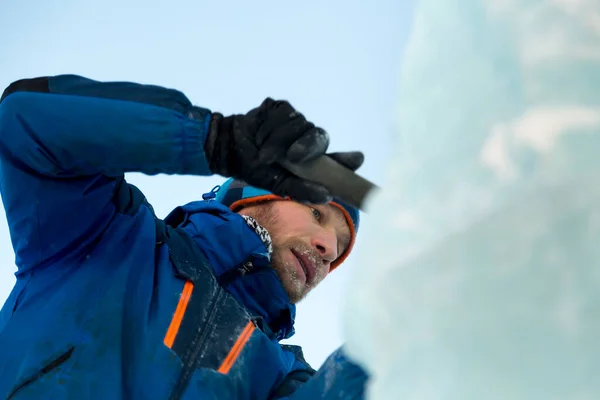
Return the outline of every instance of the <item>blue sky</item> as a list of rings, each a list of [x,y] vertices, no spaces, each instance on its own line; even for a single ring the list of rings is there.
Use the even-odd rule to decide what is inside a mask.
[[[279,1],[196,1],[174,0],[167,2],[133,0],[129,1],[21,0],[0,0],[0,88],[19,78],[66,73],[80,74],[98,80],[124,80],[168,86],[183,91],[195,104],[225,113],[243,113],[256,106],[267,96],[286,99],[309,118],[329,131],[333,150],[363,150],[367,156],[361,174],[378,183],[383,183],[382,169],[388,156],[386,143],[394,128],[393,114],[402,53],[408,34],[413,0],[374,0],[369,3],[345,0],[289,2]],[[296,334],[290,342],[304,346],[306,359],[316,367],[343,341],[340,319],[342,289],[352,268],[369,268],[355,263],[352,257],[298,307]],[[161,217],[176,206],[194,200],[224,180],[218,177],[145,176],[133,173],[127,178],[142,189]],[[5,218],[0,218],[0,304],[7,297],[14,283],[14,259]],[[360,233],[356,251],[369,251],[361,247]],[[368,225],[368,216],[362,220]]]

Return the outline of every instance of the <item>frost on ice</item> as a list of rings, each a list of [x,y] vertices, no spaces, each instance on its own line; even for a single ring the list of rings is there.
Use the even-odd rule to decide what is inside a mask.
[[[600,1],[592,0],[424,0],[417,5],[413,31],[404,59],[397,124],[398,136],[383,190],[370,201],[360,251],[360,268],[356,270],[349,286],[346,313],[346,334],[351,354],[374,374],[369,390],[371,399],[434,400],[526,400],[600,399],[600,178]]]

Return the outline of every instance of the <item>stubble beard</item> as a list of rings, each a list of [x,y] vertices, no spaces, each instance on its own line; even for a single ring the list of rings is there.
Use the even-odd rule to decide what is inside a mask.
[[[291,303],[295,304],[301,301],[318,283],[322,281],[326,274],[323,267],[321,259],[313,248],[299,241],[282,245],[278,245],[274,243],[271,261],[272,266],[280,278],[285,289],[290,299]],[[299,254],[302,254],[309,258],[316,268],[312,282],[307,283],[304,276],[299,272],[295,263],[291,263],[283,261],[283,254],[292,250]]]

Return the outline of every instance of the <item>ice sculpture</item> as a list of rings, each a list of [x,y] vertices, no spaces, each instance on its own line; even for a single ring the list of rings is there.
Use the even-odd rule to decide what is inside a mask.
[[[375,375],[368,392],[371,399],[412,400],[568,400],[600,399],[600,0],[422,0],[416,8],[414,26],[403,63],[398,118],[398,132],[384,190],[372,199],[360,249],[360,265],[349,284],[346,314],[346,330],[349,352]]]

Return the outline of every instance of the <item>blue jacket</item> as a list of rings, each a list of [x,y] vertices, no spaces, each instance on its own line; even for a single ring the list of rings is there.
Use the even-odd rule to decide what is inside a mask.
[[[102,83],[71,75],[16,81],[5,90],[0,103],[0,187],[18,267],[16,284],[0,313],[0,399],[21,399],[346,399],[361,398],[366,375],[338,349],[317,373],[303,359],[300,347],[281,345],[279,341],[292,335],[295,311],[270,263],[264,244],[242,217],[215,201],[192,202],[173,211],[164,221],[158,219],[140,191],[123,179],[126,172],[210,175],[203,148],[211,115],[209,110],[193,106],[182,93],[160,87],[121,82]]]

